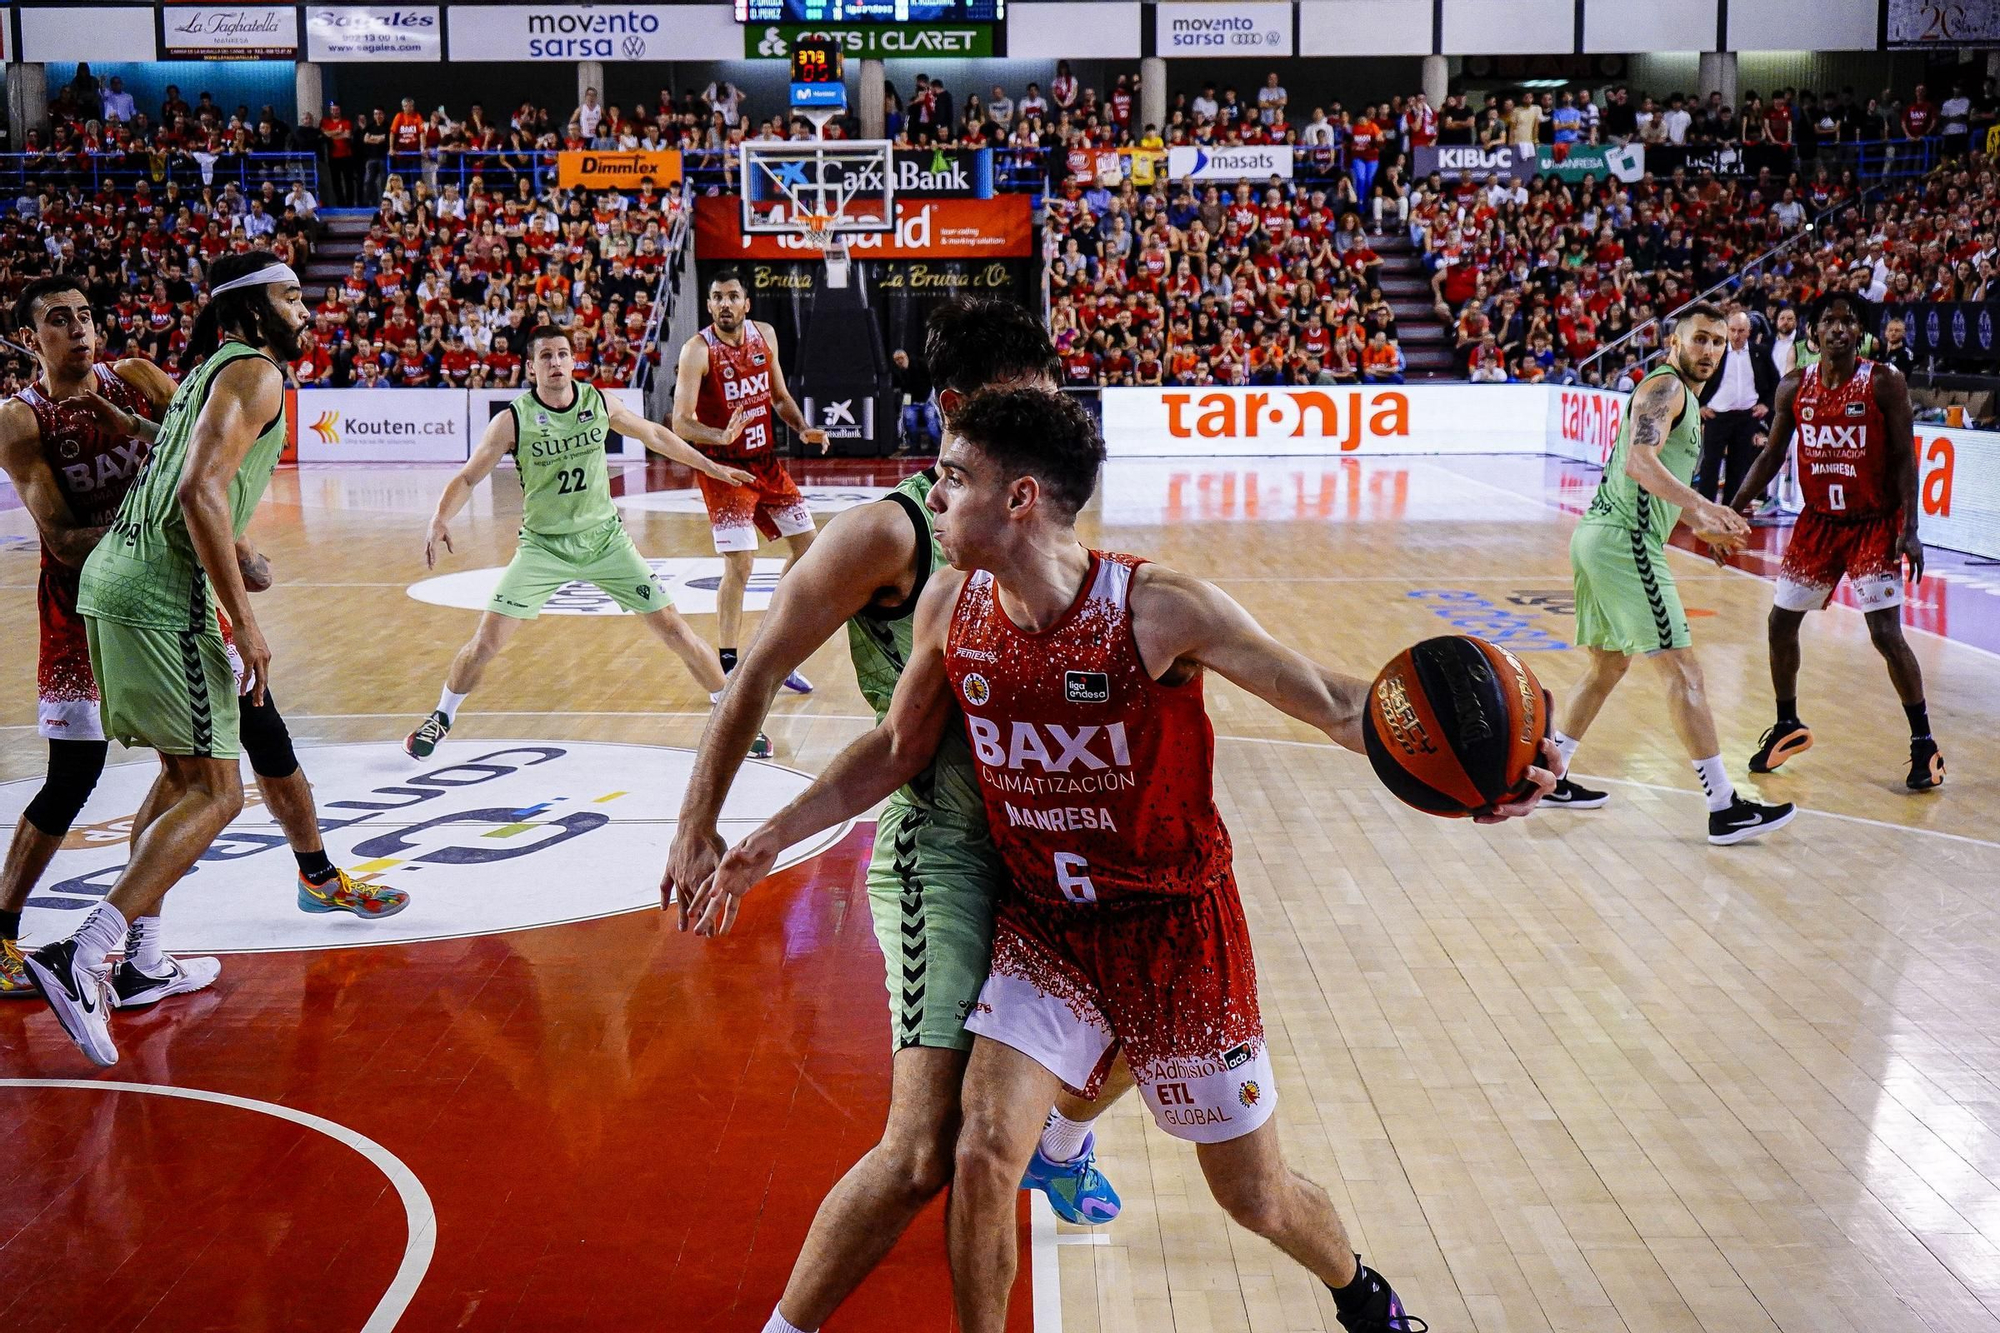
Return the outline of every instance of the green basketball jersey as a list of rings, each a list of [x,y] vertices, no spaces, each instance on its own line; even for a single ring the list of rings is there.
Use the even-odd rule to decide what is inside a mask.
[[[86,615],[131,625],[177,629],[200,629],[213,626],[214,608],[207,577],[194,551],[178,496],[192,433],[217,374],[234,361],[266,355],[242,342],[228,340],[181,383],[161,419],[158,435],[107,532],[87,560],[80,577],[78,609]],[[240,538],[273,473],[287,437],[283,410],[257,436],[228,487],[233,536]]]
[[[936,480],[935,469],[911,476],[894,488],[887,500],[905,509],[919,535],[916,575],[909,598],[898,608],[867,608],[847,621],[850,651],[860,689],[879,720],[886,715],[898,680],[908,663],[912,650],[915,606],[932,573],[947,563],[935,536],[934,525],[926,500]],[[962,823],[984,825],[983,806],[962,724],[954,717],[930,770],[896,793],[893,799],[928,808]]]
[[[543,536],[573,535],[617,521],[618,514],[610,493],[605,447],[609,431],[609,410],[596,386],[575,383],[572,403],[563,411],[544,404],[532,389],[518,396],[510,405],[516,421],[517,441],[514,452],[524,495],[523,529]]]
[[[1662,545],[1679,520],[1682,509],[1648,493],[1624,471],[1635,421],[1628,404],[1627,413],[1598,489],[1582,521],[1641,532],[1656,545]],[[1687,390],[1683,407],[1660,450],[1661,463],[1683,484],[1691,484],[1702,452],[1702,422],[1695,392]],[[1662,376],[1679,377],[1672,368],[1663,364],[1645,375],[1639,386]]]

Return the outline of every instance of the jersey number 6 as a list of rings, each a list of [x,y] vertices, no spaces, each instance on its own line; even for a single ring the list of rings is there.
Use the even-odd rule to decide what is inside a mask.
[[[1093,883],[1087,873],[1075,873],[1088,870],[1087,859],[1077,854],[1058,852],[1053,856],[1056,881],[1067,900],[1076,903],[1089,903],[1097,901],[1097,894]]]

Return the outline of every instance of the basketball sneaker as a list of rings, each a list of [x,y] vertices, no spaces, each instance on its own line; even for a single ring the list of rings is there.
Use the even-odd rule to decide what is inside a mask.
[[[1596,809],[1608,804],[1609,794],[1584,787],[1565,777],[1560,779],[1552,790],[1542,798],[1541,804],[1545,806],[1559,806],[1576,809]]]
[[[299,910],[311,913],[328,913],[344,911],[366,919],[380,919],[397,914],[409,906],[410,898],[406,891],[379,884],[356,882],[346,871],[336,867],[333,878],[316,885],[301,871],[297,878],[297,898]]]
[[[1914,791],[1930,790],[1943,785],[1947,769],[1936,742],[1930,736],[1911,741],[1911,764],[1905,786]]]
[[[1427,1333],[1428,1323],[1420,1317],[1408,1315],[1390,1284],[1378,1273],[1361,1263],[1357,1254],[1364,1294],[1356,1304],[1358,1308],[1351,1311],[1338,1308],[1338,1296],[1336,1292],[1336,1318],[1341,1327],[1351,1333]]]
[[[77,946],[75,940],[62,940],[25,953],[22,958],[29,978],[73,1042],[96,1066],[108,1067],[116,1063],[119,1055],[108,1031],[108,964],[86,969],[77,963]]]
[[[166,957],[167,972],[156,975],[143,972],[129,961],[119,963],[111,972],[108,998],[112,1007],[120,1009],[146,1007],[172,996],[192,993],[205,989],[220,976],[220,961],[213,957],[181,958]]]
[[[1122,1206],[1119,1196],[1095,1164],[1093,1133],[1086,1136],[1082,1150],[1076,1158],[1068,1162],[1052,1162],[1038,1147],[1023,1177],[1022,1188],[1042,1192],[1058,1216],[1076,1225],[1100,1225],[1116,1218]]]
[[[1811,748],[1814,741],[1809,729],[1801,722],[1781,722],[1774,725],[1763,734],[1759,748],[1749,762],[1749,771],[1754,774],[1767,774],[1773,772],[1789,759]]]
[[[35,988],[28,976],[22,954],[16,941],[0,939],[0,998],[29,998],[36,994]]]
[[[1708,841],[1714,845],[1730,845],[1757,837],[1788,824],[1796,816],[1797,810],[1794,804],[1766,805],[1747,800],[1738,792],[1729,808],[1709,813]]]
[[[439,743],[447,737],[452,725],[451,719],[441,711],[434,710],[417,729],[408,735],[403,743],[406,754],[415,759],[426,759],[430,757]]]
[[[756,759],[767,759],[772,757],[774,753],[774,746],[766,734],[760,730],[751,744],[748,757]]]
[[[783,682],[783,688],[801,694],[810,694],[814,688],[810,681],[797,671],[791,671]]]

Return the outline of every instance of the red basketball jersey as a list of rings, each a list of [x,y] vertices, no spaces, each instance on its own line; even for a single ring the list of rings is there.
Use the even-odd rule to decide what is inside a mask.
[[[44,458],[76,520],[83,526],[107,526],[113,519],[146,453],[147,443],[135,437],[119,437],[101,427],[82,399],[52,400],[38,381],[15,395],[35,413]],[[92,366],[95,392],[124,410],[145,419],[157,419],[151,404],[142,391],[117,375],[110,365],[99,363]]]
[[[1073,606],[1050,628],[1034,635],[1018,629],[1004,613],[992,574],[976,571],[962,588],[948,633],[946,668],[962,707],[994,841],[1016,887],[1029,898],[1068,903],[1202,895],[1229,881],[1230,840],[1212,799],[1213,733],[1205,708],[1200,675],[1173,687],[1151,679],[1141,662],[1130,620],[1129,593],[1139,558],[1093,551],[1091,569]]]
[[[1836,389],[1827,388],[1820,379],[1824,362],[1806,367],[1793,405],[1797,429],[1797,472],[1805,508],[1831,517],[1849,519],[1880,517],[1901,510],[1901,496],[1895,493],[1890,482],[1888,443],[1882,414],[1874,399],[1872,378],[1876,363],[1860,358],[1853,375]]]
[[[723,340],[711,325],[702,328],[699,335],[708,347],[708,370],[703,380],[697,402],[696,419],[705,426],[725,428],[739,405],[745,412],[744,430],[732,446],[700,446],[705,454],[722,459],[745,459],[769,456],[772,448],[772,369],[776,354],[753,319],[744,321],[742,342],[734,345]]]

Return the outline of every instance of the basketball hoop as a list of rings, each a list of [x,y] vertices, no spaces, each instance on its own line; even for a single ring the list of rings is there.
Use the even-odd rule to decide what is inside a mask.
[[[827,250],[833,243],[833,220],[830,215],[822,213],[807,213],[799,215],[800,230],[804,241],[809,247],[823,251]]]

